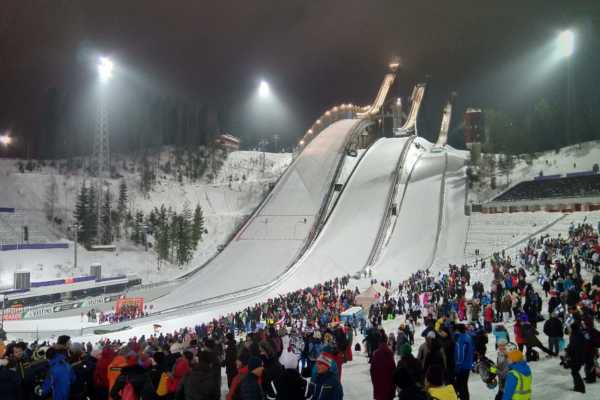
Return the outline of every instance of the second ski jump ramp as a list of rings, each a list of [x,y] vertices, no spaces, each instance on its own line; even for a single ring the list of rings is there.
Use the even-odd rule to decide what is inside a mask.
[[[464,156],[457,151],[446,151],[441,153],[427,152],[420,157],[411,176],[402,201],[395,227],[385,248],[378,262],[374,267],[382,279],[405,277],[418,270],[427,268],[431,266],[437,255],[440,240],[448,239],[441,232],[447,210],[459,208],[460,212],[451,214],[457,219],[464,219],[464,197],[456,197],[453,192],[457,190],[462,193],[461,181],[464,183]],[[448,204],[449,199],[460,203]],[[454,222],[445,220],[446,224]]]
[[[298,257],[309,239],[317,221],[321,209],[333,182],[338,166],[345,155],[344,150],[348,139],[360,125],[360,120],[346,119],[332,124],[311,141],[287,170],[263,203],[228,246],[210,263],[182,283],[181,287],[158,300],[155,304],[156,308],[161,309],[199,301],[258,286],[271,281],[286,270]]]
[[[315,283],[357,271],[363,268],[367,261],[387,206],[387,199],[398,167],[402,168],[402,156],[412,145],[412,138],[381,138],[368,149],[347,184],[318,238],[304,256],[294,268],[299,268]]]

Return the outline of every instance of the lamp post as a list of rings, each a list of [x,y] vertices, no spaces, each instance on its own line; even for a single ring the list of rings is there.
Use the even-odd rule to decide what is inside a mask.
[[[557,42],[558,42],[558,50],[561,58],[566,58],[567,90],[567,96],[566,100],[567,104],[566,133],[565,131],[567,142],[571,135],[571,111],[573,99],[572,86],[572,70],[571,61],[575,48],[575,33],[571,30],[564,30],[559,34]]]

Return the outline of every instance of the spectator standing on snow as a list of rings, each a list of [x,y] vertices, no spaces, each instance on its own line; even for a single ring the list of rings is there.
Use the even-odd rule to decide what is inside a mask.
[[[557,317],[556,313],[552,313],[549,319],[545,322],[543,327],[543,331],[548,337],[548,346],[549,350],[555,354],[558,354],[560,350],[560,342],[563,338],[563,325],[561,320]]]
[[[506,379],[502,400],[531,400],[532,386],[532,373],[524,358],[523,353],[518,350],[513,350],[507,353],[507,357],[509,362],[509,368]]]
[[[579,371],[585,362],[586,339],[581,329],[580,322],[575,320],[570,327],[571,334],[570,335],[568,348],[566,348],[567,362],[568,367],[570,368],[573,379],[574,386],[573,390],[581,393],[585,393],[585,385]]]
[[[455,371],[456,373],[455,388],[461,400],[469,400],[469,396],[468,381],[470,372],[473,365],[474,348],[472,340],[470,336],[466,332],[464,324],[457,324],[456,327],[457,333],[457,337],[455,345]]]
[[[311,392],[313,400],[343,400],[343,389],[336,373],[333,369],[335,368],[335,361],[323,353],[317,360],[316,364],[317,372],[316,376],[311,381]]]
[[[373,398],[376,400],[393,400],[395,393],[395,386],[393,380],[395,365],[394,356],[392,351],[388,345],[385,336],[381,336],[381,341],[377,350],[373,354],[370,367],[370,374],[373,387]]]
[[[261,359],[254,356],[249,358],[248,363],[248,373],[241,382],[239,390],[241,395],[241,400],[266,400],[265,394],[259,381],[263,374],[264,370]]]

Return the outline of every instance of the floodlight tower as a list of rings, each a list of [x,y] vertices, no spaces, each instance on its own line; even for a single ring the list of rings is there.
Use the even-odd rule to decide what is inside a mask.
[[[96,177],[97,195],[97,242],[102,243],[104,237],[110,236],[111,232],[106,233],[102,218],[103,197],[104,190],[108,190],[103,183],[103,180],[110,177],[110,140],[107,117],[107,108],[106,104],[107,90],[108,83],[113,76],[114,64],[110,58],[104,57],[100,57],[97,67],[99,76],[100,83],[98,105],[96,133],[94,138],[93,159],[93,171]],[[108,217],[110,220],[110,211]]]
[[[96,134],[94,139],[93,158],[93,170],[96,177],[101,178],[105,178],[110,176],[110,145],[107,119],[106,100],[106,87],[112,77],[114,68],[114,64],[111,59],[104,57],[100,57],[99,62],[97,67],[100,81],[100,86],[97,117]]]

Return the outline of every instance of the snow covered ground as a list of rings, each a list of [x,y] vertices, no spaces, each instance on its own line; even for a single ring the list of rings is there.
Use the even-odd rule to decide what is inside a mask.
[[[155,252],[145,252],[142,246],[136,246],[127,241],[117,242],[118,253],[87,252],[81,245],[78,250],[78,269],[73,269],[73,256],[72,241],[65,238],[64,230],[52,226],[47,222],[44,212],[44,201],[49,180],[53,176],[59,188],[57,201],[58,215],[66,221],[70,221],[77,194],[82,183],[87,177],[80,175],[58,175],[56,168],[47,166],[33,172],[19,173],[16,160],[0,159],[0,207],[16,207],[21,214],[16,225],[19,230],[22,222],[30,226],[30,231],[42,231],[46,241],[69,242],[69,249],[0,251],[0,287],[11,285],[13,271],[23,270],[32,271],[32,281],[87,274],[91,263],[102,263],[104,275],[137,273],[146,281],[153,282],[174,278],[200,265],[213,256],[253,211],[268,192],[270,184],[276,181],[291,161],[291,153],[266,153],[247,151],[231,152],[213,182],[199,181],[181,183],[160,173],[156,185],[147,197],[139,189],[139,175],[119,170],[127,183],[129,191],[129,206],[133,214],[137,209],[146,213],[162,204],[180,213],[187,201],[192,208],[198,203],[202,207],[208,232],[200,243],[191,263],[182,269],[163,261],[159,271]],[[109,180],[109,187],[116,196],[120,180]],[[161,157],[166,157],[170,151],[164,151]]]
[[[527,180],[531,180],[542,173],[546,176],[550,175],[571,173],[585,171],[592,171],[594,164],[600,164],[600,141],[590,141],[562,148],[558,152],[554,151],[535,153],[531,159],[530,163],[526,163],[527,155],[520,155],[515,162],[514,167],[510,173],[508,181],[511,187],[521,181]],[[506,176],[496,167],[496,174],[497,189],[493,190],[489,189],[489,179],[484,181],[485,188],[478,190],[480,191],[470,193],[470,199],[476,202],[482,202],[490,200],[507,188],[506,185],[507,180]]]

